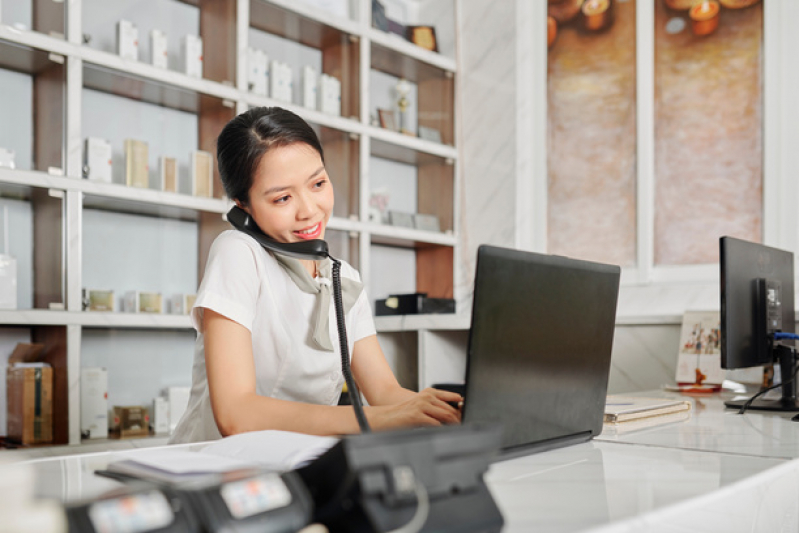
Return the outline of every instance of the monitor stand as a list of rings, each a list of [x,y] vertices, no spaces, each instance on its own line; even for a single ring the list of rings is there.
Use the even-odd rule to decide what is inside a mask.
[[[788,412],[799,411],[799,401],[796,395],[796,383],[794,379],[796,360],[796,350],[790,346],[779,345],[774,348],[775,355],[780,364],[780,369],[782,397],[775,400],[756,399],[746,409]],[[725,407],[736,408],[741,408],[749,400],[731,400],[725,402]]]

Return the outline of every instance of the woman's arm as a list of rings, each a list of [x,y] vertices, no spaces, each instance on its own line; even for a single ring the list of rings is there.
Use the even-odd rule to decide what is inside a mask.
[[[203,326],[206,368],[211,404],[217,426],[223,436],[258,430],[275,429],[321,435],[333,435],[359,432],[359,427],[351,406],[330,406],[275,399],[257,394],[251,334],[247,328],[205,307],[203,313]],[[356,355],[353,359],[363,356],[358,365],[353,366],[353,374],[357,382],[364,383],[369,391],[367,398],[370,402],[393,400],[392,404],[365,407],[365,413],[371,425],[375,430],[459,422],[459,412],[445,402],[461,400],[457,394],[429,389],[418,394],[399,387],[379,348],[375,336],[373,343],[356,344]],[[388,388],[386,392],[378,391],[383,386]],[[378,351],[365,350],[376,346]]]

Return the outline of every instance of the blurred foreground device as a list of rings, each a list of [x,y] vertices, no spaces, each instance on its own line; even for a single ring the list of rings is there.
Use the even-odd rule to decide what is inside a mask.
[[[500,425],[466,425],[372,433],[345,437],[317,460],[297,471],[311,494],[315,504],[314,522],[322,523],[332,531],[385,532],[400,528],[405,531],[466,532],[499,532],[504,524],[502,516],[484,482],[483,475],[499,450],[502,434]]]

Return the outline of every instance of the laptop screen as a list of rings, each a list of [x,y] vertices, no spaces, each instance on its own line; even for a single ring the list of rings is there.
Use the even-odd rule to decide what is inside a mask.
[[[463,422],[498,421],[504,425],[503,450],[533,451],[561,446],[587,440],[601,432],[610,365],[620,274],[620,268],[616,266],[482,245],[478,251],[472,319],[468,349],[466,380],[466,399],[463,414]]]

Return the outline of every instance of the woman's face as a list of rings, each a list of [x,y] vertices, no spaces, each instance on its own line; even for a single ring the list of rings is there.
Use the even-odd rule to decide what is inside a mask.
[[[263,232],[280,242],[295,242],[314,239],[324,239],[325,229],[331,215],[334,203],[333,189],[320,156],[316,150],[303,142],[270,149],[261,159],[255,173],[249,195],[250,202],[246,209]]]

